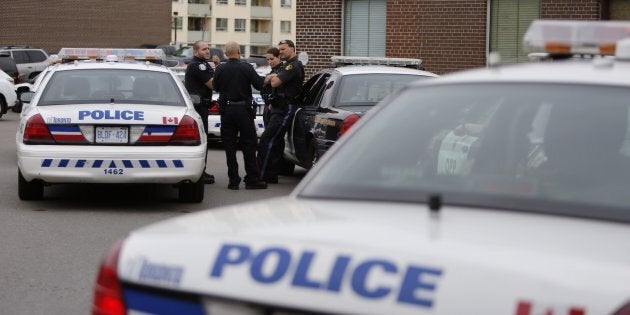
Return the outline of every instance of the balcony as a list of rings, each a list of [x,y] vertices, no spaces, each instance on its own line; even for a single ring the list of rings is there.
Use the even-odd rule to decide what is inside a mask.
[[[270,46],[272,45],[271,40],[272,42],[272,34],[267,32],[264,33],[260,32],[251,32],[250,35],[250,44],[255,45],[265,45]]]
[[[252,4],[251,9],[251,18],[262,19],[272,19],[273,15],[272,14],[272,9],[271,7],[261,6],[253,6]]]
[[[187,41],[190,42],[194,42],[199,40],[203,40],[208,41],[209,39],[210,33],[209,31],[205,31],[205,37],[203,31],[188,31],[187,34]]]
[[[189,3],[188,6],[188,16],[197,16],[201,17],[206,16],[211,16],[211,5],[209,4],[203,4]]]

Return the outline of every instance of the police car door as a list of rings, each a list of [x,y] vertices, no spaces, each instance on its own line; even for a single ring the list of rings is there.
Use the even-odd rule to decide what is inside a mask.
[[[308,152],[311,139],[313,139],[312,129],[314,124],[314,118],[318,112],[319,104],[326,89],[326,83],[331,74],[325,73],[319,73],[310,78],[303,87],[303,91],[299,98],[301,106],[296,112],[293,122],[287,134],[286,142],[288,151],[293,154],[296,159],[300,161],[305,161],[308,157]]]

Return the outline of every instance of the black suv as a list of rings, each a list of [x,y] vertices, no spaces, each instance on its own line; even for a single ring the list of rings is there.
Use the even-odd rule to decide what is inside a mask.
[[[0,69],[13,78],[15,84],[16,84],[20,83],[19,74],[19,72],[16,63],[9,53],[4,52],[0,52]]]

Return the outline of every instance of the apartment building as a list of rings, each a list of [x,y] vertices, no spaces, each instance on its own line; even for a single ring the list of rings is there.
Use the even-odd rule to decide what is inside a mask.
[[[245,56],[252,54],[265,54],[267,49],[283,39],[295,40],[296,18],[296,7],[295,0],[172,0],[172,43],[183,46],[190,45],[198,40],[207,41],[211,47],[217,47],[222,48],[225,43],[232,40],[241,44],[241,53]]]

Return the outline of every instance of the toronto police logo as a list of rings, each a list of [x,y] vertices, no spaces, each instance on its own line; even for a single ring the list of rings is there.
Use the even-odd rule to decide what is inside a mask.
[[[291,70],[293,68],[292,65],[293,64],[290,64],[286,66],[285,69],[287,71]]]
[[[205,71],[207,69],[205,64],[201,63],[203,64],[199,64],[199,68],[201,71]]]

